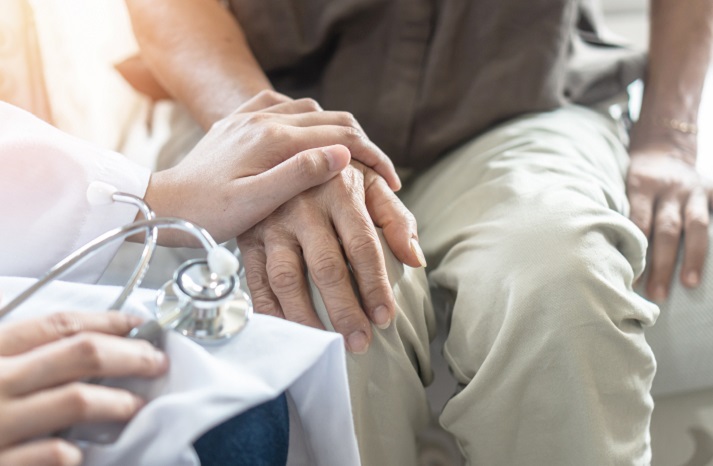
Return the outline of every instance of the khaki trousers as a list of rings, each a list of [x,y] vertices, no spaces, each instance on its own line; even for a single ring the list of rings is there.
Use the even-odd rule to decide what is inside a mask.
[[[432,168],[416,177],[404,190],[403,199],[418,219],[420,240],[429,263],[429,280],[452,296],[453,307],[444,354],[460,386],[441,414],[440,424],[454,435],[469,465],[642,465],[651,463],[649,427],[653,405],[650,390],[657,366],[643,331],[655,323],[660,309],[634,292],[633,283],[644,270],[647,241],[629,219],[624,179],[629,159],[614,121],[589,109],[572,106],[550,112],[524,116],[492,130],[457,149]],[[428,339],[432,332],[433,318],[422,273],[401,267],[391,256],[388,261],[401,312],[395,326],[384,332],[374,329],[376,341],[367,355],[349,357],[350,384],[363,465],[416,465],[414,435],[429,419],[422,384],[429,382]],[[692,303],[683,292],[673,291],[670,306],[705,306],[700,296]]]

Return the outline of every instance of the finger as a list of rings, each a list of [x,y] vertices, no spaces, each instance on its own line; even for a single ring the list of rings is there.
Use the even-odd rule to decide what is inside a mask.
[[[334,329],[345,337],[346,345],[349,351],[360,355],[367,351],[372,336],[369,322],[356,297],[350,274],[341,249],[331,225],[327,224],[320,224],[316,222],[309,228],[301,229],[298,233],[298,239],[301,245],[309,273],[319,291]]]
[[[233,113],[247,113],[261,111],[267,108],[283,103],[292,101],[292,99],[285,95],[272,90],[263,90],[237,108]]]
[[[283,120],[287,124],[298,127],[331,126],[341,126],[347,128],[351,128],[364,132],[357,119],[350,112],[336,111],[320,111],[298,114],[286,115]]]
[[[362,130],[351,126],[329,125],[322,126],[298,127],[287,128],[292,131],[293,140],[298,142],[298,151],[306,150],[315,147],[320,147],[338,144],[346,146],[354,159],[373,169],[386,180],[390,188],[397,192],[401,187],[401,182],[392,162],[384,152],[368,138]]]
[[[267,274],[266,265],[266,256],[263,244],[254,239],[251,234],[237,238],[237,240],[246,274],[246,280],[249,289],[254,310],[258,313],[277,317],[281,318],[285,318],[278,300],[271,288]]]
[[[73,383],[37,393],[17,400],[5,407],[0,423],[3,427],[2,431],[7,433],[0,441],[4,446],[37,436],[46,434],[70,427],[78,423],[116,421],[128,421],[145,405],[144,401],[128,391],[109,387],[79,383]]]
[[[642,231],[647,238],[651,238],[651,231],[653,224],[653,211],[656,200],[653,194],[640,191],[632,191],[629,193],[630,213],[630,218],[635,225]]]
[[[11,374],[3,385],[3,392],[13,396],[21,395],[81,379],[92,377],[125,377],[129,376],[154,377],[162,374],[168,369],[168,360],[165,354],[146,341],[129,339],[111,335],[84,332],[75,336],[45,345],[34,350],[12,358],[6,375]]]
[[[684,250],[683,264],[681,270],[681,282],[686,286],[690,288],[697,287],[700,283],[702,271],[707,254],[709,237],[708,232],[710,216],[709,211],[709,201],[706,193],[701,190],[692,192],[686,204],[684,212]]]
[[[647,292],[653,301],[664,301],[667,297],[676,261],[682,227],[681,206],[678,200],[674,198],[660,200],[654,223],[651,248],[651,268],[648,279]]]
[[[272,290],[279,301],[284,315],[287,320],[319,329],[325,329],[316,313],[313,306],[304,270],[302,256],[298,245],[294,239],[285,240],[285,238],[266,238],[266,252],[267,260],[266,267],[270,285]]]
[[[42,317],[18,322],[4,323],[0,326],[0,356],[10,356],[28,351],[31,349],[47,343],[71,336],[84,331],[97,332],[115,335],[125,335],[133,328],[139,325],[143,319],[132,315],[116,312],[89,313],[71,312],[61,312]]]
[[[237,182],[236,186],[245,192],[251,193],[251,201],[248,209],[239,209],[244,229],[249,228],[264,219],[279,207],[302,192],[312,187],[322,184],[335,176],[349,164],[350,158],[349,152],[344,146],[336,145],[328,147],[308,150],[300,153],[265,172]],[[241,196],[236,196],[235,201],[241,203],[245,202]]]
[[[426,267],[426,260],[419,244],[416,221],[413,215],[398,198],[385,184],[383,178],[367,171],[365,175],[365,183],[366,189],[365,196],[366,206],[371,217],[375,224],[383,229],[384,237],[395,256],[404,263],[412,267]]]
[[[262,110],[267,113],[282,114],[297,114],[323,112],[323,110],[319,103],[316,100],[308,98],[300,99],[282,102]]]
[[[0,466],[76,466],[81,464],[82,460],[82,454],[79,448],[66,441],[59,439],[45,439],[21,444],[2,451],[0,451]]]
[[[363,203],[355,203],[354,209],[343,209],[336,206],[332,212],[333,222],[342,242],[342,246],[350,263],[357,285],[362,304],[370,318],[379,328],[385,329],[390,325],[395,313],[395,303],[393,294],[386,270],[385,261],[380,241],[373,223],[366,208]]]

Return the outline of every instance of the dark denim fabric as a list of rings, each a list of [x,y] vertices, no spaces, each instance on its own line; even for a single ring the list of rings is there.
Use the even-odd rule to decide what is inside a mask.
[[[282,466],[286,465],[289,440],[289,421],[286,397],[284,394],[275,399],[253,408],[217,426],[198,439],[194,445],[202,466]]]

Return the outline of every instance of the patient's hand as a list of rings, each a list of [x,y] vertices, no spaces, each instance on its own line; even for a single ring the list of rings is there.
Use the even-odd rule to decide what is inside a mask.
[[[123,377],[128,376],[153,377],[163,374],[169,365],[166,356],[145,341],[131,340],[121,337],[142,321],[138,318],[114,312],[96,314],[62,313],[42,318],[13,323],[0,324],[0,424],[0,465],[80,465],[82,452],[75,446],[61,439],[32,439],[84,422],[109,421],[127,421],[139,411],[144,403],[139,397],[125,390],[81,383],[87,377]]]
[[[352,155],[357,159],[367,160],[375,167],[386,171],[393,170],[393,166],[387,157],[365,136],[352,117],[346,113],[321,111],[315,101],[304,99],[295,101],[274,92],[263,92],[242,106],[228,117],[216,123],[208,133],[183,161],[175,167],[152,175],[145,199],[160,216],[182,217],[207,229],[219,243],[242,233],[270,214],[278,207],[303,191],[331,179],[347,166]],[[163,232],[158,238],[163,245],[194,245],[189,236],[174,232]]]
[[[303,261],[320,292],[335,330],[345,336],[348,349],[356,353],[366,352],[372,336],[369,319],[379,327],[386,328],[394,317],[395,303],[385,268],[383,253],[374,225],[380,226],[390,247],[401,261],[415,267],[422,265],[422,254],[416,241],[416,224],[412,215],[387,186],[386,182],[372,170],[353,160],[352,164],[330,181],[303,193],[291,200],[254,228],[238,238],[256,311],[277,316],[318,328],[323,328],[313,308],[304,272]],[[351,266],[363,305],[362,309],[352,287],[346,259]]]

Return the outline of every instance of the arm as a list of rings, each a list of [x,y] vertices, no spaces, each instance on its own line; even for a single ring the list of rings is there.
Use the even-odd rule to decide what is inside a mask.
[[[194,117],[205,129],[226,116],[261,90],[271,90],[272,86],[250,50],[240,26],[216,0],[127,0],[135,34],[141,47],[141,53],[145,63],[168,91],[187,106]]]
[[[78,424],[90,422],[127,422],[144,406],[144,400],[126,390],[85,383],[85,379],[97,377],[154,377],[162,375],[168,368],[168,361],[164,353],[157,350],[147,342],[123,338],[132,328],[140,324],[141,319],[116,312],[108,312],[99,314],[59,313],[46,317],[10,323],[0,323],[0,453],[0,464],[25,465],[80,465],[83,453],[75,445],[57,438],[37,438]]]
[[[323,186],[311,189],[289,201],[274,214],[239,238],[256,311],[283,316],[294,321],[321,327],[311,304],[310,293],[304,278],[303,260],[321,292],[334,327],[346,337],[348,348],[356,353],[366,351],[371,337],[369,318],[380,327],[388,327],[394,316],[395,305],[385,269],[383,255],[374,224],[383,228],[387,243],[401,261],[412,266],[426,265],[417,240],[416,226],[413,217],[388,188],[399,189],[400,182],[388,157],[371,142],[351,115],[343,113],[341,127],[324,128],[318,145],[341,144],[349,149],[353,158],[366,164],[353,163]],[[171,93],[183,100],[206,128],[252,93],[270,86],[249,50],[238,24],[214,2],[206,0],[127,0],[137,36],[149,66]],[[326,114],[315,101],[304,100],[304,118],[319,120]],[[362,304],[358,300],[352,287],[345,254],[353,270]],[[283,134],[274,134],[261,145],[272,146]]]
[[[679,1],[675,0],[651,0],[651,35],[649,62],[641,116],[633,130],[630,150],[631,160],[627,183],[632,219],[650,239],[651,256],[647,292],[655,300],[666,300],[675,265],[680,237],[685,233],[684,256],[681,278],[683,285],[695,288],[699,283],[708,244],[710,187],[696,171],[698,111],[705,77],[710,63],[711,45],[713,38],[713,4],[706,0]]]
[[[126,0],[136,37],[140,45],[143,60],[150,70],[169,93],[186,105],[196,120],[206,129],[219,120],[231,114],[234,110],[261,91],[273,89],[271,85],[251,51],[240,26],[230,14],[214,0]],[[357,123],[352,121],[351,128],[344,128],[339,132],[333,132],[332,144],[341,144],[348,147],[353,157],[373,169],[385,178],[391,188],[398,190],[402,185],[389,158],[376,145],[372,144]],[[321,111],[320,106],[313,102],[311,106],[301,111]],[[287,97],[275,94],[274,104],[284,101]]]

